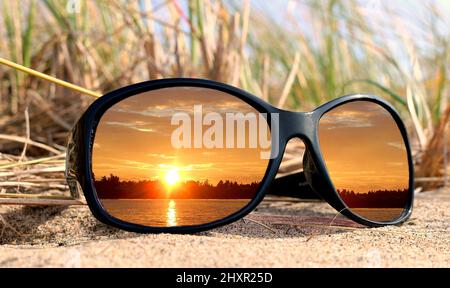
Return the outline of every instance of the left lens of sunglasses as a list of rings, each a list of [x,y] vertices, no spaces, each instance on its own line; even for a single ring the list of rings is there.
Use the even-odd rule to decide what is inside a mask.
[[[153,227],[167,227],[200,225],[226,218],[246,206],[255,197],[270,161],[262,156],[270,140],[270,130],[266,121],[255,108],[235,96],[213,89],[194,87],[175,87],[155,90],[129,97],[108,109],[101,118],[96,131],[92,155],[92,171],[94,176],[96,193],[105,211],[110,215],[125,222]],[[260,145],[260,141],[254,141],[265,138],[265,145]]]

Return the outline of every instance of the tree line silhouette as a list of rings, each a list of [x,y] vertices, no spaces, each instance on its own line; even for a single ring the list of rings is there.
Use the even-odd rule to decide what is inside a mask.
[[[341,197],[344,202],[351,208],[405,208],[408,197],[408,189],[388,190],[383,190],[369,191],[366,193],[356,193],[351,190],[342,189],[344,190],[337,190]]]
[[[146,180],[134,181],[126,180],[122,181],[119,177],[111,174],[109,177],[104,176],[99,180],[95,180],[94,183],[99,199],[192,199],[249,199],[254,198],[259,186],[260,182],[255,182],[248,184],[243,184],[227,180],[220,180],[215,186],[206,181],[199,181],[189,180],[184,182],[180,182],[169,190],[167,186],[159,180]]]

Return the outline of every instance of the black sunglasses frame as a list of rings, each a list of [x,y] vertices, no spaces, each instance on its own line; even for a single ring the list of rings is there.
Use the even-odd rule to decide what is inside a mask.
[[[104,95],[91,104],[75,126],[69,140],[66,163],[66,175],[68,184],[73,196],[84,194],[87,203],[94,216],[103,223],[132,232],[163,233],[192,233],[207,230],[233,222],[242,218],[255,209],[265,196],[274,180],[281,162],[287,142],[294,138],[299,138],[305,143],[306,149],[304,160],[304,171],[306,180],[316,193],[338,211],[355,222],[371,227],[400,224],[410,217],[412,212],[414,189],[414,175],[411,151],[406,129],[399,115],[393,107],[383,99],[370,95],[355,94],[341,97],[324,104],[310,112],[293,112],[280,109],[247,92],[232,86],[210,80],[186,78],[172,78],[149,81],[135,84],[115,90]],[[127,222],[117,219],[106,212],[97,196],[93,181],[92,168],[92,151],[96,128],[103,114],[113,105],[129,97],[145,92],[158,89],[181,86],[188,87],[198,87],[218,90],[234,96],[246,102],[261,113],[267,113],[269,127],[271,113],[279,113],[279,152],[276,158],[270,159],[266,172],[255,197],[244,207],[226,218],[200,225],[172,227],[151,227]],[[395,121],[401,133],[407,150],[409,169],[409,183],[407,204],[401,216],[392,222],[379,222],[366,219],[352,212],[341,199],[334,187],[326,168],[320,149],[317,128],[321,117],[328,111],[341,105],[353,101],[369,101],[380,105],[390,113]]]

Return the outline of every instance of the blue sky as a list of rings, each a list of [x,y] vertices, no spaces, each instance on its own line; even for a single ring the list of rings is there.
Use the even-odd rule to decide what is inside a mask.
[[[415,25],[420,25],[417,20],[428,16],[424,6],[428,4],[433,4],[437,6],[445,20],[440,29],[449,33],[450,21],[450,0],[393,0],[389,1],[385,0],[358,0],[363,10],[373,13],[382,17],[383,15],[383,7],[386,7],[394,11],[408,23]],[[287,10],[301,11],[307,1],[303,0],[284,0],[268,1],[252,0],[252,7],[259,9],[269,14],[275,19],[280,19],[280,23],[285,21]],[[238,3],[241,1],[235,1]]]

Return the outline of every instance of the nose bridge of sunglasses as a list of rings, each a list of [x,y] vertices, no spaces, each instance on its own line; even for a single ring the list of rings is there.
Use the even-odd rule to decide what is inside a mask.
[[[303,141],[311,143],[313,139],[314,131],[316,128],[313,112],[295,112],[291,111],[281,110],[280,113],[280,135],[281,139],[285,139],[286,143],[290,140],[294,138],[299,138]]]

